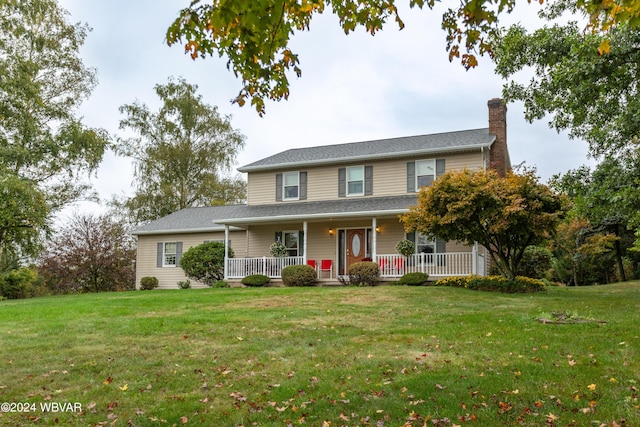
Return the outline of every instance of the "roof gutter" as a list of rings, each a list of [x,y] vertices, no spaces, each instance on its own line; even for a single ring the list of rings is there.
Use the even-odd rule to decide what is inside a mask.
[[[387,210],[348,212],[338,212],[307,214],[285,215],[274,216],[256,217],[218,219],[215,223],[228,225],[235,224],[266,223],[274,222],[307,220],[320,219],[327,219],[353,217],[363,217],[386,216],[403,214],[408,212],[410,208],[399,208]]]
[[[222,226],[218,220],[215,224],[211,227],[205,228],[179,229],[167,230],[145,230],[137,231],[135,230],[129,234],[136,236],[145,235],[154,235],[177,234],[194,234],[198,233],[219,232],[226,230],[223,224]],[[237,227],[231,227],[229,231],[241,231],[244,229]]]

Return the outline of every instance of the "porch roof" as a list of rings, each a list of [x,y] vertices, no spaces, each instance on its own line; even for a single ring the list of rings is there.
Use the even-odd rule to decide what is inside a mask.
[[[292,167],[344,163],[359,161],[428,155],[436,153],[442,153],[477,150],[490,147],[495,140],[495,134],[490,134],[488,128],[477,129],[413,136],[340,144],[293,149],[287,150],[238,168],[238,171],[243,172],[278,169],[285,167]]]
[[[308,202],[283,203],[264,205],[239,205],[190,208],[184,209],[137,228],[132,234],[141,235],[191,233],[223,231],[225,224],[239,228],[252,224],[289,221],[299,221],[354,217],[375,217],[399,215],[408,211],[410,207],[417,203],[417,193],[399,196],[347,198],[332,200]]]

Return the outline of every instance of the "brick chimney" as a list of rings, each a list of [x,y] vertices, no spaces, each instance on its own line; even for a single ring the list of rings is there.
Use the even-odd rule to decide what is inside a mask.
[[[489,123],[489,134],[493,134],[496,138],[490,149],[489,167],[497,171],[500,176],[504,176],[506,172],[511,170],[511,165],[507,143],[507,123],[506,119],[507,107],[501,98],[493,98],[488,101]]]

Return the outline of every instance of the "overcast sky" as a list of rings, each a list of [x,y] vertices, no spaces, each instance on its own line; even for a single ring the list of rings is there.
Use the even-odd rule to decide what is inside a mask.
[[[191,0],[59,0],[59,4],[70,13],[69,21],[87,23],[92,29],[81,52],[85,66],[97,68],[99,84],[79,112],[86,125],[105,129],[113,135],[119,134],[118,123],[122,118],[117,107],[139,100],[155,110],[160,106],[153,89],[154,85],[167,83],[169,76],[183,77],[197,86],[206,103],[218,106],[221,113],[232,116],[232,124],[246,136],[246,148],[237,158],[238,167],[290,148],[323,145],[488,127],[487,100],[501,96],[502,80],[494,74],[491,62],[485,58],[476,69],[467,71],[457,62],[449,63],[445,45],[445,33],[440,28],[442,11],[400,11],[407,27],[400,32],[393,22],[382,32],[373,37],[361,29],[347,36],[342,31],[335,16],[327,13],[313,20],[309,31],[293,36],[292,50],[299,54],[302,78],[291,77],[291,94],[288,101],[268,102],[266,116],[260,117],[250,105],[241,108],[230,102],[241,88],[241,83],[226,67],[226,59],[215,57],[193,61],[180,46],[167,47],[164,33],[181,8],[189,4]],[[508,104],[508,141],[512,163],[536,167],[544,183],[552,176],[590,162],[585,142],[573,140],[550,129],[545,120],[531,124],[524,121],[521,104]],[[131,194],[132,166],[129,159],[108,155],[92,182],[103,200],[108,200],[112,194]],[[530,23],[537,6],[524,4],[518,13]],[[96,208],[85,204],[75,208],[80,211]]]

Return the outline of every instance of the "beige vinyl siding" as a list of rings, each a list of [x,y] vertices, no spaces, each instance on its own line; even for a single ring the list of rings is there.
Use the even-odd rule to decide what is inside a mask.
[[[196,246],[210,240],[224,240],[224,232],[218,232],[214,233],[188,234],[174,234],[147,236],[143,235],[138,236],[136,268],[136,286],[139,286],[140,278],[148,276],[159,278],[159,289],[178,289],[177,282],[180,281],[188,280],[183,271],[179,266],[175,267],[157,267],[157,244],[160,242],[182,242],[183,246],[183,253],[187,251],[190,247]],[[237,256],[245,256],[246,250],[246,239],[243,231],[230,231],[231,248]],[[196,288],[207,287],[203,284],[190,279],[192,288]]]
[[[445,158],[445,171],[460,170],[465,168],[474,170],[483,168],[483,154],[479,151],[427,157],[408,158],[368,162],[356,162],[352,164],[334,165],[298,169],[307,172],[307,201],[318,201],[338,199],[338,168],[348,166],[373,165],[373,197],[394,196],[407,193],[407,169],[406,165],[408,161],[435,158]],[[276,203],[275,193],[276,189],[275,179],[276,173],[286,172],[290,170],[281,170],[265,172],[252,172],[248,174],[248,204],[253,205],[271,204]],[[299,203],[299,201],[289,201],[283,203]]]

